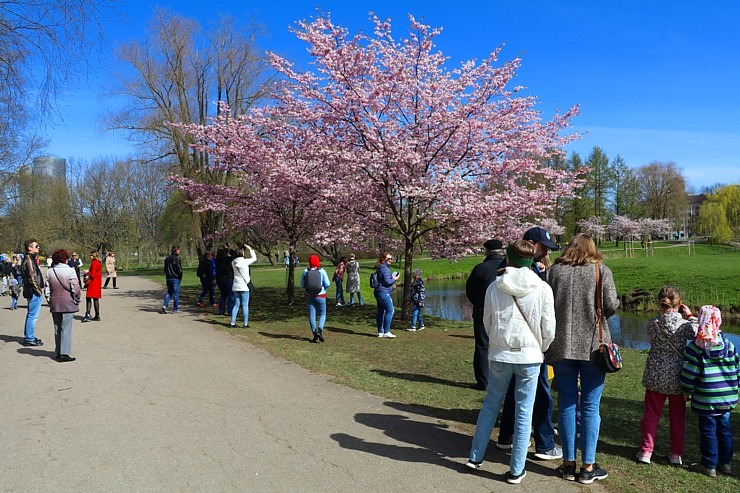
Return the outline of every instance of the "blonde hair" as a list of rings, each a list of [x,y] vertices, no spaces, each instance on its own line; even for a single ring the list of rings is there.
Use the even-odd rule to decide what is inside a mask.
[[[680,292],[678,288],[671,286],[664,286],[660,291],[658,295],[658,300],[662,308],[675,309],[680,305],[682,301]]]
[[[578,234],[572,238],[566,247],[562,255],[555,260],[555,264],[564,264],[574,266],[579,266],[598,261],[603,261],[604,257],[599,251],[594,241],[589,235],[583,234]]]
[[[382,252],[375,264],[376,269],[377,268],[384,263],[387,256],[391,256],[392,258],[392,254],[388,252]]]
[[[97,251],[96,250],[92,250],[89,255],[95,259],[100,259],[100,257]]]

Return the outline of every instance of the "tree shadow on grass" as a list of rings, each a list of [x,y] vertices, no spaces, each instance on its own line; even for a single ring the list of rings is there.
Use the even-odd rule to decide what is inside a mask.
[[[366,337],[376,338],[378,337],[377,333],[373,332],[373,333],[360,332],[349,329],[344,328],[330,327],[326,327],[326,330],[329,330],[331,332],[343,333],[344,334],[361,336]]]
[[[310,341],[311,338],[290,334],[279,334],[261,331],[257,331],[258,334],[267,338],[274,339],[290,339],[298,341]]]
[[[456,338],[471,339],[471,340],[475,338],[474,335],[452,334],[447,335],[450,337]]]
[[[379,369],[373,369],[371,371],[385,377],[394,378],[415,382],[421,382],[445,385],[449,386],[466,388],[470,387],[470,384],[466,382],[458,382],[439,378],[427,375],[406,373],[393,372]]]

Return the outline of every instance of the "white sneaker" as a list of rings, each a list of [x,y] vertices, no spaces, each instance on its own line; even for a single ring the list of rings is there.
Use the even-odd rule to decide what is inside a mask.
[[[421,325],[423,326],[420,326],[418,330],[420,331],[425,329],[425,326]]]
[[[544,452],[537,452],[534,454],[536,458],[543,460],[551,460],[560,459],[564,456],[561,448],[556,446],[552,449],[548,451]]]
[[[390,339],[396,338],[396,336],[390,332],[388,332],[384,334],[383,337],[388,338],[392,338]]]
[[[417,329],[413,327],[408,328],[406,330],[410,332],[415,332]]]
[[[479,469],[481,467],[482,461],[478,462],[474,462],[471,458],[466,462],[465,466],[470,469],[475,470]]]
[[[378,338],[384,338],[384,334],[383,333],[379,333],[378,336]]]

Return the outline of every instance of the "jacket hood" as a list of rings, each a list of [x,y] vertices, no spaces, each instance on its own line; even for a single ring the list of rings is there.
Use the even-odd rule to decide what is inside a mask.
[[[718,339],[718,344],[713,347],[705,349],[704,351],[710,360],[721,360],[729,356],[729,351],[730,347],[722,332],[720,332]]]
[[[497,277],[495,281],[497,288],[501,291],[512,296],[521,297],[535,290],[543,281],[533,272],[527,268],[506,267],[504,274]]]

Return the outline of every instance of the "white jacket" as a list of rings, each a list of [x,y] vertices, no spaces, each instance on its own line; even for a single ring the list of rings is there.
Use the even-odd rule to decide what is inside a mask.
[[[249,248],[250,258],[240,257],[236,257],[232,262],[232,266],[234,274],[232,289],[235,292],[239,291],[240,292],[249,291],[247,286],[250,280],[249,266],[257,260],[254,250]]]
[[[555,320],[553,294],[551,287],[528,268],[507,267],[504,274],[499,276],[488,287],[485,298],[483,322],[489,337],[489,360],[517,364],[543,363],[543,354],[549,347],[555,337]],[[531,325],[531,330],[515,303],[513,296],[517,298]]]

